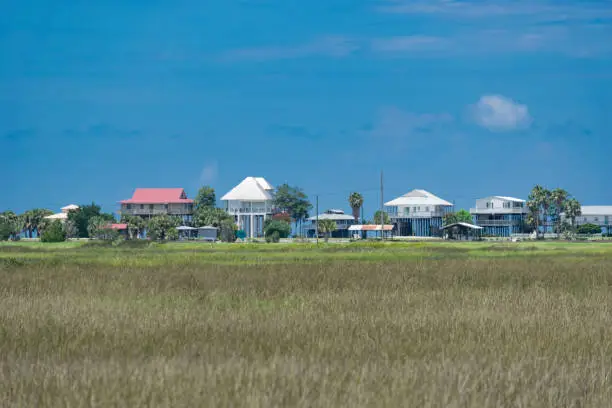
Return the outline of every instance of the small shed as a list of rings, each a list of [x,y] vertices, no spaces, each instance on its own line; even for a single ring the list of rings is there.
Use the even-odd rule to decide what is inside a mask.
[[[197,228],[186,226],[180,226],[176,228],[178,232],[179,236],[179,240],[185,240],[194,239],[197,231]]]
[[[217,228],[213,226],[206,226],[202,227],[197,227],[198,233],[198,239],[200,239],[213,242],[217,240],[218,232],[218,228]]]
[[[458,222],[441,227],[441,230],[444,231],[444,239],[457,240],[472,241],[481,239],[481,234],[483,227],[463,222]]]
[[[388,237],[392,235],[394,227],[393,225],[388,225],[388,224],[381,226],[380,224],[376,225],[372,224],[366,225],[352,225],[347,229],[352,233],[352,237],[356,239],[367,237],[368,232],[374,231],[378,237],[382,229],[384,236]]]

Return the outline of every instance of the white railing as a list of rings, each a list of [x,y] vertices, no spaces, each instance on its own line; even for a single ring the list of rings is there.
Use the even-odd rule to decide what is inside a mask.
[[[126,215],[161,215],[165,214],[174,215],[192,215],[192,210],[184,209],[171,209],[173,208],[165,209],[160,209],[156,208],[154,209],[146,208],[142,209],[138,208],[134,208],[130,209],[121,209],[119,213]]]
[[[528,212],[527,208],[520,208],[514,207],[516,208],[470,208],[470,213],[473,214],[525,214]]]
[[[421,212],[412,212],[406,213],[402,212],[396,213],[389,213],[390,218],[426,218],[443,217],[447,213],[439,211],[433,212],[427,212],[423,211]]]
[[[269,208],[262,207],[258,207],[234,208],[230,207],[227,211],[231,214],[252,214],[250,213],[257,214],[271,214],[272,210]]]

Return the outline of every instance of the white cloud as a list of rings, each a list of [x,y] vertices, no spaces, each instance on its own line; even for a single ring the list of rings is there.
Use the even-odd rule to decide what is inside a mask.
[[[600,18],[612,15],[612,10],[606,2],[584,1],[571,3],[548,0],[537,1],[527,0],[508,1],[504,0],[490,0],[484,1],[474,0],[382,0],[378,9],[382,12],[398,14],[443,15],[453,18],[467,18],[472,19],[498,17],[513,16],[527,17],[537,21],[565,21],[588,20],[594,18]]]
[[[506,131],[525,128],[529,127],[532,121],[527,105],[520,104],[510,99],[500,95],[483,95],[476,104],[470,107],[471,115],[474,121],[479,125],[493,131]]]
[[[216,161],[212,161],[204,166],[201,172],[200,177],[200,183],[204,185],[209,185],[215,182],[217,178],[218,172],[218,165]]]

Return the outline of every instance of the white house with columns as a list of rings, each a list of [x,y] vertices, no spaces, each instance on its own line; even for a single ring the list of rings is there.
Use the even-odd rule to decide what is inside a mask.
[[[238,227],[246,233],[246,236],[251,238],[262,237],[264,234],[263,228],[265,220],[273,214],[273,195],[274,187],[270,184],[262,177],[247,177],[243,181],[228,192],[221,199],[224,203],[224,207],[227,212],[233,216]]]

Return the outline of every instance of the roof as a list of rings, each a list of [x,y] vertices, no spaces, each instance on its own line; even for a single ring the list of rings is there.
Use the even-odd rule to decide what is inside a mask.
[[[67,212],[71,210],[75,210],[81,208],[77,205],[73,204],[69,204],[69,205],[62,207],[61,210],[63,212]]]
[[[114,224],[110,224],[109,228],[113,230],[126,230],[128,227],[126,223],[112,223]]]
[[[380,231],[381,229],[381,225],[373,225],[369,224],[371,225],[353,225],[348,228],[349,231]],[[389,231],[393,230],[393,225],[384,225],[383,227],[384,231]]]
[[[271,192],[273,189],[271,185],[264,179],[260,177],[246,177],[243,181],[232,189],[221,198],[222,201],[236,200],[249,201],[259,201],[272,200],[273,198]]]
[[[581,206],[581,212],[583,216],[596,215],[612,215],[612,206]]]
[[[187,230],[196,230],[197,228],[186,226],[180,226],[175,228],[180,231]]]
[[[518,202],[525,203],[526,201],[522,199],[507,196],[503,196],[495,195],[494,196],[490,196],[482,198],[481,200],[484,199],[488,199],[495,198],[506,201]]]
[[[355,218],[351,215],[346,214],[341,210],[331,209],[333,210],[329,210],[322,214],[319,214],[318,217],[319,220],[327,220],[325,219],[334,220],[354,220]],[[316,221],[318,216],[314,216],[307,219],[307,221]]]
[[[68,218],[68,214],[64,212],[59,212],[61,213],[58,213],[43,217],[46,219],[50,219],[54,220],[55,219],[64,220]]]
[[[479,230],[483,229],[483,227],[463,222],[459,222],[457,223],[449,224],[449,225],[441,227],[441,229],[446,229],[458,226],[461,226],[472,229]]]
[[[213,226],[200,226],[202,227],[198,227],[195,229],[202,230],[218,230],[218,228]]]
[[[385,203],[385,206],[399,206],[422,205],[431,205],[452,206],[453,204],[434,195],[425,190],[419,189],[415,189],[389,202]]]
[[[159,204],[182,203],[193,203],[193,200],[187,198],[183,188],[136,188],[131,199],[121,201],[122,204],[148,204],[155,203]]]

